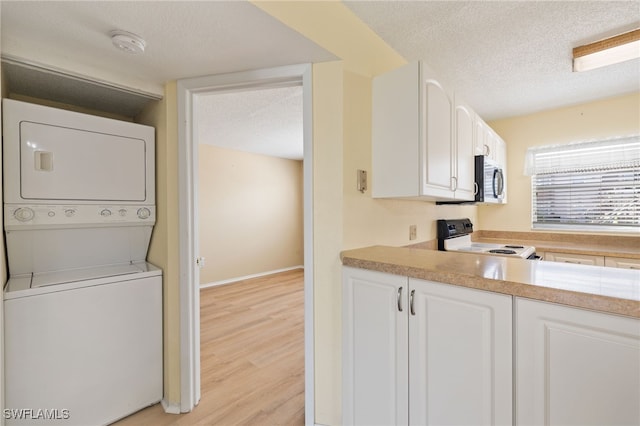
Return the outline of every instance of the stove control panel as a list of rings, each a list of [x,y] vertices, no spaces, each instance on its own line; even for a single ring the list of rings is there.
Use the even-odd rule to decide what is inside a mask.
[[[445,219],[437,220],[437,239],[445,239],[473,233],[473,226],[469,218],[464,219]]]
[[[4,211],[4,224],[6,230],[25,229],[66,228],[75,227],[102,226],[135,226],[143,224],[153,225],[155,221],[155,206],[125,205],[28,205],[5,204]]]

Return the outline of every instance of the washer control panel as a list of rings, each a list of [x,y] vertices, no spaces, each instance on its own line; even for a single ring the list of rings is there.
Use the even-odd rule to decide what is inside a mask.
[[[126,225],[138,225],[142,224],[153,225],[155,221],[155,206],[115,205],[19,205],[5,204],[4,211],[5,228],[10,229],[17,227],[37,226],[41,227],[60,226],[64,227],[93,225],[97,226]]]

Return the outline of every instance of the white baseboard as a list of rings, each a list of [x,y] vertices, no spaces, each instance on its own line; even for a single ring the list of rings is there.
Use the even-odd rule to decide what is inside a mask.
[[[285,272],[298,269],[304,269],[303,265],[296,266],[274,270],[260,273],[243,276],[224,280],[207,283],[200,285],[200,289],[202,289],[231,283],[244,280],[270,275],[278,273]]]
[[[181,414],[180,404],[178,403],[173,403],[167,402],[164,398],[161,400],[161,404],[165,412],[169,414]]]

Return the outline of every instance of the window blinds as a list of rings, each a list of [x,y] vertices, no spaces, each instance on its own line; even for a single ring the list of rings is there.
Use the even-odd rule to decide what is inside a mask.
[[[640,232],[640,137],[628,137],[602,141],[572,144],[552,147],[538,147],[530,149],[527,155],[527,171],[532,174],[532,220],[534,228],[601,229]]]
[[[621,168],[640,167],[640,136],[629,136],[625,137],[596,141],[581,142],[559,145],[536,147],[529,148],[526,155],[525,164],[525,175],[533,175],[576,171],[605,170]]]

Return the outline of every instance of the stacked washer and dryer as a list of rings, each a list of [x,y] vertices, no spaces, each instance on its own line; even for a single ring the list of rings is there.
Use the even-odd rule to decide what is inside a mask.
[[[3,105],[4,223],[10,279],[4,289],[5,389],[5,418],[8,425],[21,424],[94,425],[107,424],[161,400],[162,396],[162,271],[145,261],[155,220],[155,135],[152,127],[6,99]]]

